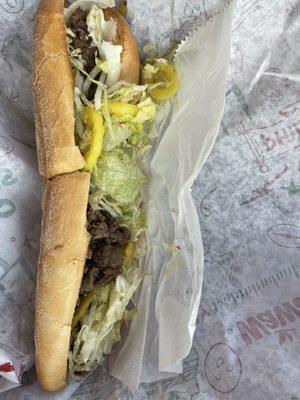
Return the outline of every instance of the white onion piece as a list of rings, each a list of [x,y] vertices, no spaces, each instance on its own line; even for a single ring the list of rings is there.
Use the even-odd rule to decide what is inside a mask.
[[[98,66],[95,66],[91,71],[89,74],[90,77],[87,77],[84,82],[83,88],[82,90],[85,95],[87,95],[88,92],[92,82],[90,78],[93,79],[94,81],[96,77],[101,71]]]

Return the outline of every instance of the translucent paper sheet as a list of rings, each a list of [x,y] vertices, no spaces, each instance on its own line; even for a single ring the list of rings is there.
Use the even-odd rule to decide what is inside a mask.
[[[137,390],[123,389],[119,381],[107,375],[107,366],[100,368],[81,384],[72,382],[65,391],[51,395],[40,392],[33,369],[24,373],[33,364],[33,301],[35,268],[38,248],[40,181],[36,168],[30,89],[30,51],[35,2],[0,2],[1,24],[1,72],[0,81],[1,143],[1,184],[0,215],[1,219],[0,310],[0,391],[11,389],[22,379],[22,386],[0,395],[4,399],[111,399],[223,399],[246,400],[295,399],[299,398],[300,358],[298,353],[300,324],[299,263],[299,197],[300,193],[299,160],[299,18],[300,6],[296,1],[239,0],[234,15],[229,74],[227,64],[233,6],[222,1],[152,2],[134,0],[129,3],[129,17],[140,45],[149,43],[163,50],[195,31],[178,50],[177,63],[181,76],[181,91],[174,109],[160,129],[165,134],[155,147],[156,152],[149,169],[150,181],[147,206],[151,223],[148,236],[150,245],[145,267],[152,277],[145,278],[140,292],[139,315],[131,326],[129,334],[110,359],[110,371],[133,387],[140,378],[143,382]],[[227,80],[225,113],[219,130],[223,108],[223,97],[226,74]],[[209,152],[219,131],[219,135],[211,156],[197,175]],[[196,211],[200,221],[205,260],[203,270],[203,253]],[[204,275],[201,303],[198,309],[203,271]],[[196,210],[189,189],[197,176],[192,192]],[[196,327],[193,345],[191,338]]]

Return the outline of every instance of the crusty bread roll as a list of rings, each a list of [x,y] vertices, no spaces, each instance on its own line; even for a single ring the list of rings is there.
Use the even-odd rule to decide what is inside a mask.
[[[84,159],[75,143],[74,128],[74,85],[71,65],[68,53],[63,12],[64,0],[42,0],[37,13],[34,38],[33,61],[33,95],[35,108],[36,138],[40,173],[48,178],[64,173],[69,173],[84,167]]]
[[[36,365],[39,382],[47,390],[58,390],[64,387],[66,382],[67,363],[71,326],[73,316],[78,296],[88,249],[89,236],[86,230],[86,215],[90,178],[89,173],[79,172],[56,177],[46,183],[42,206],[43,210],[42,229],[37,279],[36,302],[35,338],[36,348]]]
[[[33,65],[33,94],[35,109],[36,133],[39,167],[41,174],[48,178],[61,174],[75,171],[84,167],[84,159],[75,143],[74,128],[74,85],[71,64],[68,54],[63,11],[64,7],[64,0],[41,0],[37,13],[34,40]],[[139,84],[139,70],[140,66],[136,43],[129,26],[123,17],[112,9],[105,9],[104,12],[107,19],[111,17],[116,20],[118,29],[118,42],[124,47],[121,56],[122,66],[120,79]]]
[[[124,80],[131,83],[139,84],[140,70],[140,64],[138,52],[135,39],[128,24],[124,18],[118,13],[111,8],[103,9],[104,15],[106,20],[112,18],[116,21],[117,25],[117,40],[118,44],[122,45],[123,49],[121,56],[121,73],[120,80]]]
[[[74,84],[71,66],[67,49],[64,17],[63,12],[64,0],[42,0],[37,13],[34,42],[33,63],[33,93],[35,106],[36,136],[40,172],[45,178],[45,188],[42,204],[43,216],[42,220],[40,253],[38,266],[36,300],[35,342],[36,346],[36,368],[39,381],[43,388],[49,391],[59,390],[65,386],[67,374],[67,363],[72,319],[77,301],[89,244],[89,236],[86,230],[87,220],[86,216],[90,178],[88,173],[78,172],[84,165],[84,159],[75,143],[74,126]],[[135,40],[126,21],[117,13],[110,9],[105,9],[105,15],[107,19],[111,17],[116,19],[118,28],[118,40],[124,49],[121,56],[122,66],[120,79],[139,84],[139,73],[140,65]]]

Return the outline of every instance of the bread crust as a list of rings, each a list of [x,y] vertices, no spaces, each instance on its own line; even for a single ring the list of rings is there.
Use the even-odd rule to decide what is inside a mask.
[[[36,140],[40,173],[48,179],[60,174],[73,172],[84,167],[84,158],[75,142],[74,127],[74,81],[66,41],[64,14],[64,0],[42,0],[39,6],[36,19],[34,38],[33,61],[33,93],[36,128]],[[113,18],[117,22],[118,32],[118,41],[123,47],[121,58],[121,74],[120,79],[133,83],[139,83],[140,65],[136,42],[128,24],[122,16],[112,9],[108,8],[103,10],[106,19]]]
[[[120,80],[124,80],[128,82],[138,84],[140,79],[140,64],[136,41],[126,20],[117,12],[110,8],[106,8],[108,9],[103,9],[104,15],[106,20],[112,18],[116,21],[117,25],[117,34],[118,36],[117,41],[123,48],[121,55],[121,73]]]
[[[75,143],[74,126],[74,84],[72,70],[67,47],[63,10],[64,0],[42,0],[38,8],[34,36],[33,63],[33,95],[35,112],[37,149],[40,173],[48,178],[61,174],[75,171],[84,167],[84,159]]]
[[[43,216],[42,221],[40,251],[37,277],[35,334],[36,356],[36,368],[39,382],[45,390],[54,391],[62,389],[66,384],[68,354],[72,321],[82,279],[90,239],[86,229],[86,216],[90,179],[90,174],[77,171],[84,167],[84,159],[75,143],[74,126],[74,81],[66,41],[65,25],[63,12],[64,0],[41,0],[37,14],[34,41],[33,66],[33,91],[35,110],[37,147],[40,173],[45,177],[45,186],[42,203]],[[115,18],[118,28],[118,42],[123,45],[121,79],[134,83],[139,83],[139,73],[140,65],[135,40],[126,21],[113,10],[107,8],[104,12],[107,19]]]
[[[59,390],[66,385],[67,363],[72,319],[77,301],[89,244],[89,235],[86,230],[86,215],[90,178],[89,173],[79,172],[59,176],[47,181],[44,192],[42,208],[43,210],[41,239],[37,278],[36,301],[35,337],[36,351],[36,368],[39,381],[43,388],[49,391]]]

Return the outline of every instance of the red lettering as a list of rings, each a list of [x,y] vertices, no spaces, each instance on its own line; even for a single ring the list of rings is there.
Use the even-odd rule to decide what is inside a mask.
[[[270,310],[257,314],[257,319],[263,323],[264,323],[265,326],[272,329],[276,329],[279,327],[279,323]]]
[[[3,372],[13,372],[14,370],[14,368],[12,364],[10,363],[6,363],[1,365],[0,366],[0,371]]]
[[[262,135],[260,135],[260,137],[262,141],[265,146],[267,151],[269,151],[273,149],[276,145],[276,141],[272,138],[267,136],[266,137]]]
[[[282,134],[280,136],[280,134],[277,130],[275,133],[276,139],[277,137],[278,144],[282,144],[283,140],[288,139],[289,139],[289,137],[288,133],[285,128],[281,128],[283,129],[281,130]]]
[[[237,326],[244,341],[246,345],[248,345],[252,343],[252,341],[251,336],[257,340],[263,337],[263,335],[261,331],[266,335],[270,335],[270,332],[261,322],[257,321],[257,319],[253,317],[248,317],[247,320],[248,326],[245,322],[241,321],[237,321]]]
[[[292,138],[294,138],[298,135],[296,134],[300,134],[300,127],[296,124],[295,124],[291,126],[288,126],[289,133]]]
[[[282,307],[278,306],[274,307],[274,312],[279,321],[281,325],[286,325],[287,323],[286,319],[287,320],[291,322],[295,321],[295,316],[299,316],[300,318],[300,310],[299,310],[295,307],[289,303],[283,303]]]
[[[293,124],[293,128],[294,128],[297,134],[300,134],[300,122],[296,122],[298,123]]]
[[[263,189],[263,193],[261,194],[268,194],[268,192],[264,187]],[[265,285],[265,284],[263,280],[261,280],[261,284],[264,289]]]
[[[242,337],[246,345],[252,344],[253,339],[257,340],[261,338],[265,335],[271,335],[269,328],[273,330],[278,329],[279,325],[283,326],[290,322],[294,322],[296,319],[296,317],[300,317],[300,297],[295,297],[292,304],[288,302],[283,303],[282,306],[277,306],[272,310],[267,310],[263,312],[256,315],[256,318],[252,316],[247,318],[246,322],[242,321],[237,321],[237,326]]]
[[[296,307],[300,308],[300,297],[297,297],[293,299],[293,303]]]

